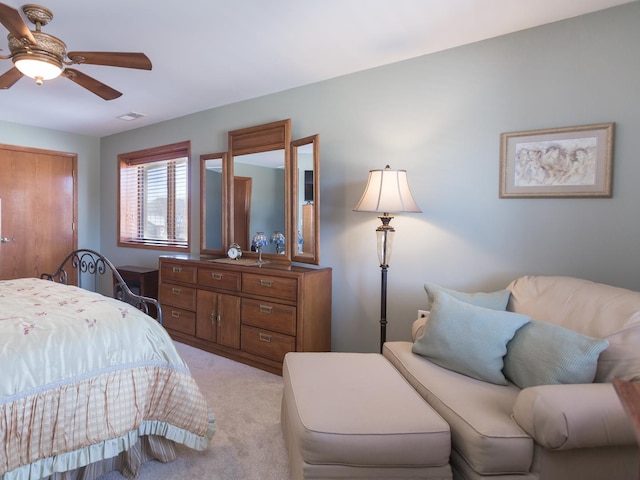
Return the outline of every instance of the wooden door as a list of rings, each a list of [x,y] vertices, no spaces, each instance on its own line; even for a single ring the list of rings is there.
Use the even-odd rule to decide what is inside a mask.
[[[0,245],[0,280],[25,277],[38,277],[43,273],[53,273],[65,257],[77,247],[77,217],[76,154],[4,145],[0,145],[0,235],[4,240]]]
[[[314,242],[315,234],[314,235],[315,227],[315,217],[314,219],[316,205],[312,204],[306,204],[302,206],[302,236],[303,238],[302,251],[298,251],[299,254],[310,254],[311,256],[315,256],[315,240]]]
[[[218,327],[217,340],[218,344],[238,349],[240,348],[240,318],[241,298],[234,295],[218,294],[218,312],[220,320]]]
[[[252,181],[251,177],[234,177],[233,182],[234,203],[233,210],[234,214],[233,233],[232,241],[240,245],[242,250],[249,251],[251,246],[250,233],[251,190],[252,188]]]
[[[236,349],[240,348],[240,297],[203,290],[198,290],[197,297],[196,332],[196,337]]]
[[[211,341],[216,343],[217,337],[217,326],[218,295],[214,292],[203,290],[198,290],[197,295],[196,324],[196,336],[199,338]]]

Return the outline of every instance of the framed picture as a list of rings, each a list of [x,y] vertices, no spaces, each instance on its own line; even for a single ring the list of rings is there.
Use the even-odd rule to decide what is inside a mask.
[[[612,197],[612,166],[614,122],[590,125],[505,133],[501,134],[500,181],[499,198],[548,197]]]

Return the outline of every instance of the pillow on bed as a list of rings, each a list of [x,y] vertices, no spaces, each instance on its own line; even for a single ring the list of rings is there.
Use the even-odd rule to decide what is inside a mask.
[[[446,293],[458,300],[470,304],[495,310],[505,311],[510,297],[510,290],[500,290],[495,292],[485,293],[484,292],[472,293],[461,292],[443,287],[428,282],[423,285],[428,297],[428,305],[427,310],[430,310],[433,304],[435,292],[441,291]]]
[[[501,385],[509,384],[502,372],[503,366],[503,358],[507,352],[507,343],[511,340],[518,329],[531,320],[524,315],[475,306],[461,301],[442,291],[436,291],[429,319],[425,326],[424,334],[413,343],[412,351],[425,357],[437,365],[477,379]]]
[[[593,338],[548,322],[533,320],[528,324],[522,327],[507,345],[507,354],[504,360],[503,374],[515,384],[521,388],[525,388],[539,385],[585,383],[592,383],[595,377],[598,359],[601,352],[607,348],[610,343],[606,340]]]

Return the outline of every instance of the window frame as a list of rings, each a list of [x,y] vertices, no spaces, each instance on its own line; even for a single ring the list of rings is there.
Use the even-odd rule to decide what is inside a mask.
[[[191,245],[191,141],[185,141],[126,153],[118,154],[117,171],[118,188],[117,209],[117,238],[118,246],[123,247],[140,248],[170,251],[190,251]],[[122,167],[138,166],[156,162],[169,160],[186,157],[186,204],[187,214],[186,245],[174,244],[169,243],[164,245],[153,242],[139,241],[129,241],[122,237],[122,176]]]

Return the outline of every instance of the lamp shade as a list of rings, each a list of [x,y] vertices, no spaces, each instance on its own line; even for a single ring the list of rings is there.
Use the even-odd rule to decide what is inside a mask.
[[[14,57],[14,63],[16,68],[23,74],[34,79],[49,80],[56,78],[62,73],[62,65],[57,59],[44,55],[35,53],[33,54],[22,54]]]
[[[410,212],[417,213],[422,212],[413,199],[408,183],[406,170],[393,170],[387,165],[383,170],[370,170],[368,180],[364,193],[353,211],[364,212],[381,212],[385,213],[400,212]]]

